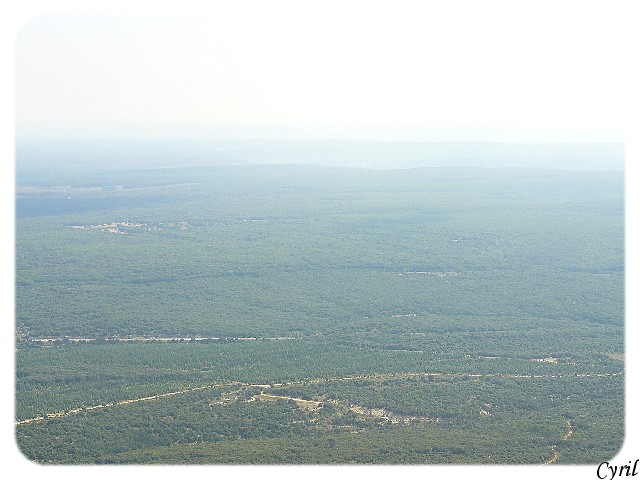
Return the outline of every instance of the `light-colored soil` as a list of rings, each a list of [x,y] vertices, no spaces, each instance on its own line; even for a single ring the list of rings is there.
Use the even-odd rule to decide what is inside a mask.
[[[252,397],[260,401],[269,401],[274,402],[280,400],[292,400],[301,408],[309,410],[313,410],[318,409],[322,402],[318,401],[306,400],[304,399],[278,395],[266,394],[262,393]]]
[[[119,227],[137,228],[142,228],[146,227],[146,224],[134,223],[124,221],[122,222],[112,222],[107,224],[91,225],[75,225],[69,226],[69,228],[76,229],[91,229],[105,231],[112,233],[121,234],[125,234],[127,233],[119,229]]]
[[[69,225],[68,228],[79,230],[98,230],[118,234],[124,234],[128,233],[120,228],[135,228],[146,231],[162,230],[164,228],[177,228],[181,230],[186,230],[189,226],[188,222],[182,221],[165,224],[163,223],[155,225],[151,225],[140,223],[135,223],[124,221],[116,222],[94,225]]]
[[[568,420],[566,421],[567,429],[567,433],[561,437],[565,441],[567,441],[573,434],[573,428],[572,424],[570,420]]]
[[[451,271],[447,272],[431,271],[408,271],[410,272],[398,273],[399,276],[426,275],[435,276],[443,280],[448,284],[452,283],[445,277],[452,276],[456,276],[460,274],[460,272]]]
[[[556,447],[557,446],[552,446],[552,455],[548,460],[543,463],[543,465],[546,465],[556,463],[559,458],[560,458],[560,454],[557,452]]]
[[[63,417],[80,413],[84,411],[88,411],[141,402],[164,398],[205,389],[211,389],[216,387],[233,385],[236,383],[229,383],[225,384],[217,384],[194,387],[193,388],[159,394],[145,397],[141,397],[133,399],[128,399],[115,402],[90,406],[86,406],[66,411],[52,413],[37,417],[16,422],[16,426],[22,425],[52,418]]]
[[[202,336],[188,337],[176,337],[136,336],[134,337],[111,337],[107,338],[108,341],[125,342],[158,342],[195,341],[197,342],[210,340],[215,341],[219,340],[242,341],[274,341],[295,340],[297,337],[206,337]],[[63,341],[75,343],[80,342],[95,342],[97,338],[77,338],[59,337],[55,338],[51,337],[49,338],[28,338],[29,341],[47,344],[56,341]]]
[[[609,358],[622,361],[624,362],[625,360],[625,354],[623,353],[610,353],[606,354]]]
[[[540,362],[553,363],[557,363],[558,361],[558,359],[553,357],[547,357],[545,358],[534,358],[533,361]]]
[[[456,276],[460,274],[460,272],[450,271],[446,272],[440,271],[407,271],[409,272],[399,273],[399,275],[430,275],[439,277],[452,276]]]
[[[403,415],[395,413],[384,408],[376,407],[371,408],[359,405],[349,405],[347,408],[355,413],[359,415],[366,416],[388,421],[393,424],[417,422],[440,422],[442,419],[422,416]],[[339,405],[341,402],[333,402]]]
[[[574,377],[574,375],[549,374],[545,375],[487,374],[446,373],[415,372],[411,373],[362,375],[310,379],[302,381],[292,381],[283,383],[265,384],[251,384],[236,382],[199,386],[181,390],[144,397],[122,400],[116,402],[83,407],[61,412],[56,412],[15,422],[16,426],[23,425],[53,418],[67,416],[87,411],[112,407],[139,402],[154,400],[201,390],[225,386],[254,387],[265,388],[315,384],[338,381],[374,380],[379,381],[394,379],[428,377],[443,378],[555,378]],[[399,415],[381,408],[372,408],[356,405],[349,405],[348,408],[359,414],[384,418],[394,423],[405,422],[414,420],[423,421],[440,421],[432,418]],[[262,392],[254,399],[265,401],[276,401],[280,399],[293,400],[300,408],[316,409],[324,402],[267,394]],[[606,377],[624,375],[623,371],[618,373],[607,373],[579,374],[578,377]],[[569,430],[563,439],[568,439],[573,433],[571,424],[567,422]],[[489,411],[482,409],[489,415]],[[225,403],[231,401],[227,399]]]
[[[555,463],[559,460],[560,456],[559,451],[558,453],[557,448],[555,445],[551,447],[552,454],[550,458],[543,463],[543,465],[547,465]],[[562,441],[567,441],[573,434],[573,427],[571,421],[567,419],[566,424],[567,428],[567,432],[562,437]]]

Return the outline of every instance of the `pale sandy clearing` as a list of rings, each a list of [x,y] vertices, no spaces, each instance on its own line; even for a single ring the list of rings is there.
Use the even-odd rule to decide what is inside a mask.
[[[606,354],[609,358],[622,361],[624,362],[625,360],[625,354],[623,353],[610,353]]]

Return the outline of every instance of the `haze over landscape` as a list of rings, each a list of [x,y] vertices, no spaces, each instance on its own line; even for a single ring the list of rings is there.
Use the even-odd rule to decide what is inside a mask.
[[[339,15],[330,3],[324,9],[277,3],[268,6],[253,4],[249,14],[239,6],[218,7],[217,14],[200,17],[36,17],[23,26],[17,38],[16,104],[18,137],[54,140],[58,149],[61,139],[152,141],[199,139],[212,142],[246,140],[316,140],[445,143],[622,143],[623,124],[616,107],[627,101],[624,87],[629,79],[619,50],[605,45],[622,45],[625,29],[610,30],[606,37],[591,35],[590,22],[603,25],[620,17],[615,9],[582,8],[580,14],[585,23],[573,23],[571,40],[565,38],[563,16],[576,14],[570,7],[554,5],[554,16],[545,15],[544,9],[502,4],[508,23],[490,15],[488,7],[467,3],[464,16],[452,5],[431,5],[426,8],[340,5]],[[606,87],[615,75],[617,89]],[[540,24],[545,26],[545,35],[539,35]]]

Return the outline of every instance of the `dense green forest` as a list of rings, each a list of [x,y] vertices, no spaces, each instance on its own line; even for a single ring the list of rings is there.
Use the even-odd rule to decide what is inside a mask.
[[[25,456],[41,463],[516,463],[599,463],[615,455],[624,438],[624,209],[622,173],[500,168],[432,168],[384,171],[306,166],[264,165],[78,171],[70,169],[42,176],[35,170],[18,178],[16,205],[16,440]]]

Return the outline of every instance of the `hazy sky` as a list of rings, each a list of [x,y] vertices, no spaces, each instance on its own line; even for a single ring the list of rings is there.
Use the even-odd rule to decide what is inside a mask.
[[[36,17],[23,26],[16,41],[16,103],[18,136],[102,137],[189,137],[372,138],[390,140],[620,141],[627,65],[624,12],[607,3],[593,4],[556,3],[541,9],[538,3],[505,2],[488,11],[482,3],[437,2],[425,5],[388,2],[384,4],[348,3],[250,3],[230,3],[198,17]]]

